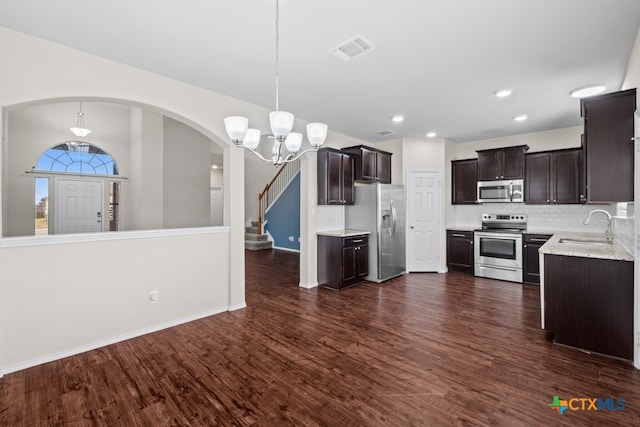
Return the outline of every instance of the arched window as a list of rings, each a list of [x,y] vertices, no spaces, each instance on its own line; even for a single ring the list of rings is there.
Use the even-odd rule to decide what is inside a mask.
[[[45,151],[39,159],[35,167],[35,171],[44,171],[74,173],[101,175],[118,175],[118,170],[114,160],[111,156],[99,148],[86,142],[70,141],[55,146]]]

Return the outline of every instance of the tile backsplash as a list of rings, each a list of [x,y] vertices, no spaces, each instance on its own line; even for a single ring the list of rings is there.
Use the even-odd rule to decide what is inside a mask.
[[[583,221],[592,210],[602,209],[614,216],[612,220],[612,233],[615,239],[633,254],[635,254],[634,209],[634,203],[605,205],[530,205],[519,203],[491,203],[493,204],[470,205],[449,205],[446,211],[446,227],[465,227],[478,228],[481,224],[481,215],[485,213],[506,214],[526,214],[528,218],[528,229],[532,231],[550,232],[563,231],[592,232],[604,232],[606,228],[606,222],[598,221],[599,217],[595,217],[589,225],[584,225]]]
[[[616,205],[531,205],[520,203],[488,203],[477,205],[462,205],[450,206],[452,212],[447,212],[446,226],[466,226],[479,227],[481,223],[481,214],[485,213],[506,214],[526,214],[528,218],[528,228],[532,230],[549,231],[573,231],[592,232],[603,231],[607,228],[603,222],[584,225],[583,222],[591,210],[602,209],[614,214]]]

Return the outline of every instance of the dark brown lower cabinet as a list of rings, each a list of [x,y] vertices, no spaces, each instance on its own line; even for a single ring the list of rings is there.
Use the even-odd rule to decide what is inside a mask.
[[[346,237],[318,235],[318,285],[338,290],[362,282],[368,274],[368,234]]]
[[[634,295],[633,262],[604,259],[553,255],[545,254],[544,259],[544,280],[545,328],[554,338],[554,342],[632,361],[634,355],[633,342],[633,315]]]
[[[473,231],[467,231],[447,230],[447,267],[449,271],[454,271],[474,275],[474,235]]]
[[[551,235],[537,234],[524,234],[523,239],[523,282],[531,284],[540,284],[540,274],[539,251],[540,247],[550,239]]]

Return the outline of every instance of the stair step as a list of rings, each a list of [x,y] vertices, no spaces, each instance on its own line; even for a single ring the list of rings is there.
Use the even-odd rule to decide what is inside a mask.
[[[245,232],[247,233],[260,234],[260,232],[257,227],[252,227],[246,226],[245,228]]]
[[[245,233],[245,240],[256,241],[263,241],[268,240],[268,235],[264,234],[250,233]]]
[[[258,226],[258,222],[256,221],[251,221],[251,226],[255,228],[259,227]]]
[[[268,240],[256,241],[249,240],[245,240],[245,248],[249,250],[262,250],[271,249],[272,247],[272,242]]]

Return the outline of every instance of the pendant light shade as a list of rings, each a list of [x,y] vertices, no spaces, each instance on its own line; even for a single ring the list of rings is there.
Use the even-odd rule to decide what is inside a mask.
[[[326,124],[322,123],[310,123],[306,125],[307,133],[307,137],[311,145],[315,147],[320,147],[325,141],[327,134],[328,128]]]
[[[79,137],[85,137],[92,132],[85,126],[84,119],[84,114],[82,111],[82,104],[80,101],[78,116],[77,120],[76,125],[68,129],[76,136]]]
[[[258,147],[260,141],[261,135],[261,131],[257,129],[249,128],[251,129],[247,129],[246,133],[243,139],[243,146],[249,149],[254,150]]]
[[[233,142],[237,144],[244,139],[246,133],[248,128],[248,119],[244,117],[238,116],[227,117],[224,121],[226,130],[229,137]]]
[[[289,152],[293,153],[297,153],[301,148],[302,142],[303,137],[301,133],[296,132],[292,132],[286,137],[285,142],[285,146]]]
[[[270,124],[272,132],[276,138],[285,138],[291,131],[293,127],[294,115],[290,113],[282,111],[274,111],[270,113]]]

